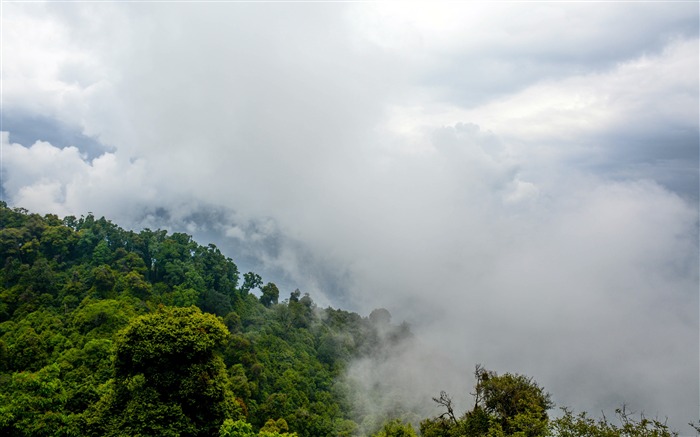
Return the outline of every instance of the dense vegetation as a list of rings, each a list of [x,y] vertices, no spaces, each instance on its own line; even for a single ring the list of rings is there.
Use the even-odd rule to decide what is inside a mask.
[[[319,309],[309,295],[296,290],[282,301],[278,287],[252,272],[241,275],[236,265],[213,245],[200,246],[188,235],[148,229],[137,232],[124,230],[104,218],[42,216],[1,203],[0,212],[0,435],[13,436],[290,436],[306,437],[367,435],[388,436],[416,436],[414,425],[353,407],[354,389],[342,376],[352,359],[381,355],[411,336],[406,325],[393,326],[387,310],[375,310],[369,317],[331,308]],[[563,417],[550,421],[547,411],[552,407],[548,394],[531,379],[517,374],[498,375],[477,366],[474,408],[457,417],[447,393],[434,400],[447,411],[443,415],[420,422],[420,433],[425,436],[593,436],[672,435],[662,422],[632,419],[622,412],[620,426],[565,411]],[[366,423],[382,423],[381,429],[367,429]]]

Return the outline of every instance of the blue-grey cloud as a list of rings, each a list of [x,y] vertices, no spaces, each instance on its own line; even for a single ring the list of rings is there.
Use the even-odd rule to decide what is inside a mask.
[[[81,127],[67,125],[57,120],[36,114],[25,114],[3,111],[2,120],[3,129],[10,133],[10,141],[16,143],[30,145],[38,141],[45,141],[59,148],[74,146],[90,160],[99,156],[106,152],[114,151],[114,148],[102,144],[96,139],[83,134]]]

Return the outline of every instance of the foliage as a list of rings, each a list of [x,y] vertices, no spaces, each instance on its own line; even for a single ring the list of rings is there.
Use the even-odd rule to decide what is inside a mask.
[[[628,413],[624,406],[616,410],[616,415],[620,424],[611,423],[605,416],[599,419],[590,418],[585,412],[575,415],[569,408],[561,408],[564,414],[560,417],[550,421],[546,412],[553,407],[549,394],[531,378],[522,375],[506,373],[500,376],[477,365],[475,373],[476,382],[474,396],[475,406],[460,417],[455,416],[450,397],[443,391],[434,401],[446,409],[439,417],[425,419],[420,426],[421,436],[428,437],[478,436],[483,437],[543,437],[547,436],[560,437],[677,437],[678,433],[670,430],[666,423],[656,419],[649,419],[641,415],[639,419]]]
[[[255,437],[255,433],[251,424],[244,421],[240,419],[235,421],[231,419],[225,419],[219,430],[219,437]]]
[[[297,433],[288,433],[288,425],[284,419],[279,419],[275,421],[271,419],[263,426],[257,434],[253,430],[252,425],[242,420],[233,421],[232,419],[226,419],[219,430],[219,437],[298,437]]]
[[[501,376],[477,366],[475,374],[477,381],[475,389],[476,409],[483,409],[499,426],[506,435],[511,435],[519,433],[526,437],[540,436],[546,433],[548,418],[547,411],[553,407],[550,395],[531,378],[521,375],[507,373]]]
[[[445,408],[446,412],[436,418],[424,420],[421,424],[421,434],[426,437],[449,436],[487,436],[498,437],[503,436],[534,437],[548,435],[548,419],[547,410],[553,407],[549,394],[531,378],[522,375],[506,373],[500,376],[477,365],[474,375],[476,380],[474,396],[475,402],[474,408],[457,419],[452,404],[452,400],[445,392],[441,392],[440,397],[433,399],[437,404]]]
[[[383,426],[382,430],[377,433],[373,434],[373,437],[416,437],[415,431],[411,425],[402,423],[399,419],[395,419],[388,422]]]
[[[558,437],[673,437],[679,434],[669,429],[665,422],[655,419],[648,419],[642,415],[637,419],[627,412],[624,406],[615,411],[619,424],[612,423],[605,417],[598,419],[591,418],[584,412],[575,416],[570,409],[562,408],[564,415],[553,421],[552,427],[554,435]]]
[[[234,397],[222,358],[215,351],[225,343],[229,333],[223,323],[213,315],[203,313],[195,307],[185,308],[161,308],[157,312],[134,318],[127,327],[117,335],[115,343],[114,382],[114,393],[107,401],[102,421],[106,434],[136,434],[209,435],[218,430],[224,419],[241,415],[240,408]],[[146,410],[142,405],[150,405]]]
[[[302,436],[352,435],[358,427],[353,419],[349,391],[337,382],[351,359],[382,350],[380,337],[370,320],[342,310],[317,308],[310,296],[295,289],[288,301],[279,302],[280,289],[251,271],[240,277],[236,265],[213,245],[200,246],[185,234],[146,229],[139,232],[124,230],[104,218],[42,216],[1,203],[0,208],[0,313],[0,435],[105,435],[134,434],[195,435],[203,431],[217,433],[224,420],[244,419],[257,434],[271,419],[284,421],[289,429],[265,430]],[[41,380],[44,388],[37,397],[36,382]],[[258,288],[262,294],[259,299],[249,291]]]
[[[278,302],[279,294],[279,290],[274,283],[268,283],[261,288],[262,295],[261,296],[260,301],[264,306],[268,307]]]

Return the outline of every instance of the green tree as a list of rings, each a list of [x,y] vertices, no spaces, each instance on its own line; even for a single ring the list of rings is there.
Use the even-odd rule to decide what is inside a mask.
[[[263,282],[261,276],[252,272],[244,273],[244,281],[241,289],[246,293],[253,289],[261,286]]]
[[[545,435],[548,424],[548,418],[547,411],[553,407],[550,395],[531,378],[523,375],[506,373],[500,376],[477,365],[475,375],[477,379],[476,390],[476,408],[483,408],[491,417],[495,418],[498,424],[507,436],[519,432],[524,436],[531,437]]]
[[[276,421],[271,419],[266,422],[257,435],[253,430],[252,425],[242,420],[235,421],[231,419],[226,419],[220,428],[218,437],[297,437],[297,433],[289,433],[288,426],[284,419],[279,419]]]
[[[75,328],[88,339],[94,337],[111,337],[119,330],[127,326],[130,320],[136,316],[136,312],[132,305],[128,302],[123,300],[99,299],[86,298],[80,304],[70,315],[68,319],[71,325]]]
[[[522,375],[507,373],[500,376],[477,365],[475,372],[476,383],[473,395],[475,399],[475,406],[458,419],[454,411],[451,399],[445,392],[441,392],[440,397],[433,399],[437,404],[445,408],[446,412],[436,418],[424,420],[421,424],[421,432],[424,437],[462,436],[473,437],[487,436],[492,437],[514,436],[519,437],[540,437],[548,434],[548,419],[547,410],[553,407],[549,394],[531,378]]]
[[[655,419],[649,419],[641,415],[639,419],[632,417],[623,406],[615,411],[620,425],[611,422],[605,417],[596,420],[588,416],[585,412],[575,415],[568,408],[562,408],[564,414],[552,422],[552,435],[559,437],[675,437],[679,434],[669,429],[665,422]]]
[[[399,419],[395,419],[386,423],[381,430],[373,435],[373,437],[416,437],[415,430],[411,424],[406,424],[402,423]]]
[[[282,418],[276,420],[270,419],[266,422],[264,426],[260,430],[258,436],[261,437],[297,437],[297,433],[289,433],[289,428],[287,422]]]
[[[243,420],[239,420],[235,421],[231,419],[226,419],[219,429],[219,437],[255,437],[256,435],[251,424],[246,422]]]
[[[66,429],[70,421],[69,415],[61,412],[66,402],[66,394],[64,386],[60,378],[60,367],[56,364],[52,364],[36,372],[22,372],[14,373],[3,382],[3,389],[0,395],[0,435],[17,436],[67,435]]]
[[[260,297],[260,301],[264,306],[268,307],[278,302],[279,294],[279,289],[273,282],[269,282],[261,288],[262,296]]]
[[[47,347],[45,343],[42,339],[36,332],[33,327],[25,325],[20,328],[15,335],[13,341],[8,348],[8,353],[10,365],[9,367],[17,371],[28,370],[38,370],[45,364],[48,358]]]
[[[228,330],[218,318],[210,314],[205,314],[195,307],[184,308],[162,308],[157,312],[136,318],[116,337],[114,368],[114,389],[106,404],[99,425],[107,435],[158,435],[207,436],[216,434],[225,418],[239,418],[240,408],[233,395],[223,361],[217,351],[225,342],[228,336]]]

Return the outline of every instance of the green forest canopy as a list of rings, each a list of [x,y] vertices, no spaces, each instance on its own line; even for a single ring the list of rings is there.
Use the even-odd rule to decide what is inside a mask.
[[[674,436],[662,421],[633,417],[620,409],[615,422],[565,410],[559,418],[551,419],[548,412],[553,407],[549,394],[532,379],[518,374],[497,374],[478,366],[475,373],[474,408],[461,414],[454,411],[450,397],[444,392],[434,399],[445,413],[413,424],[383,412],[357,409],[354,400],[362,394],[342,376],[353,360],[369,356],[381,356],[412,337],[407,324],[391,325],[389,312],[380,308],[367,317],[334,308],[319,309],[309,295],[294,289],[284,301],[277,286],[252,272],[241,275],[235,263],[214,245],[201,246],[186,234],[147,229],[137,232],[122,229],[105,218],[41,216],[0,202],[0,371],[0,436],[283,436],[305,437],[370,435],[387,436],[436,436]],[[258,288],[260,299],[250,292]]]

